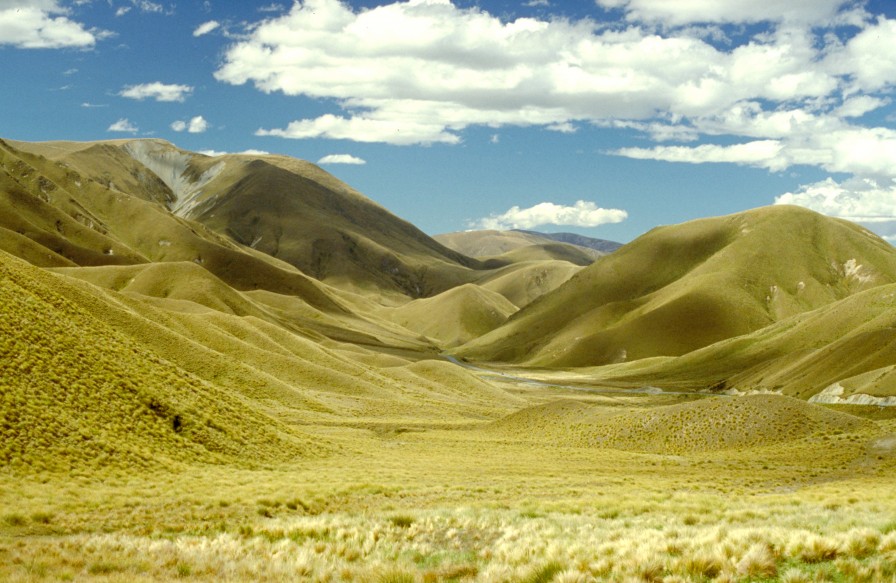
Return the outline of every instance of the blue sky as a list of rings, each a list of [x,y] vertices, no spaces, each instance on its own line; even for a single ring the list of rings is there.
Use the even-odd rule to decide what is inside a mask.
[[[431,234],[475,228],[519,228],[574,232],[626,242],[655,226],[786,202],[857,221],[896,242],[896,2],[845,0],[529,0],[462,0],[253,2],[116,0],[0,0],[0,137],[34,141],[157,137],[191,150],[213,153],[256,151],[285,154],[317,162],[361,192]]]

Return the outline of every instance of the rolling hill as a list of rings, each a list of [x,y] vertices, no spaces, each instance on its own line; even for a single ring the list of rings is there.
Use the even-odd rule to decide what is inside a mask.
[[[446,248],[311,163],[280,156],[227,155],[212,157],[180,150],[162,140],[121,140],[95,143],[60,142],[33,143],[5,141],[0,145],[0,179],[6,208],[14,207],[0,226],[49,249],[41,263],[52,266],[125,264],[149,261],[194,261],[223,263],[215,274],[243,288],[258,285],[259,277],[268,282],[272,272],[233,281],[244,269],[231,269],[234,250],[272,264],[288,264],[313,277],[363,291],[424,297],[474,279],[480,263]],[[35,251],[13,234],[4,234],[0,241],[10,240],[8,249],[36,256]]]
[[[501,327],[457,350],[457,354],[474,360],[515,362],[538,366],[567,367],[603,365],[660,356],[679,356],[724,340],[759,330],[780,320],[833,303],[864,290],[896,281],[896,249],[866,230],[846,221],[828,218],[800,207],[765,207],[725,217],[705,219],[655,229],[579,272],[563,285],[525,307]]]
[[[619,244],[571,234],[546,234],[532,231],[512,230],[501,231],[495,230],[479,230],[477,231],[463,231],[438,235],[432,237],[447,247],[465,255],[485,260],[490,258],[493,264],[501,262],[515,262],[528,259],[554,259],[567,261],[582,266],[589,265],[596,259],[618,248]]]

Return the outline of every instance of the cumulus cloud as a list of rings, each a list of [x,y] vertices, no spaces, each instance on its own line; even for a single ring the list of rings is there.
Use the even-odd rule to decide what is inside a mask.
[[[597,4],[606,8],[624,9],[627,19],[642,22],[654,22],[675,26],[697,23],[729,23],[744,24],[768,21],[779,21],[806,24],[830,23],[834,21],[847,23],[862,19],[865,12],[852,6],[853,2],[846,0],[752,0],[748,3],[741,0],[681,0],[674,2],[667,0],[597,0]]]
[[[863,178],[853,178],[839,183],[830,177],[822,181],[803,186],[796,192],[788,192],[775,198],[775,204],[792,204],[806,207],[828,215],[865,223],[892,222],[896,225],[896,179],[878,180]]]
[[[83,24],[70,19],[67,10],[54,0],[43,0],[36,2],[25,0],[4,0],[0,5],[0,46],[7,45],[19,48],[32,49],[87,48],[94,46],[99,39],[106,37],[109,33],[95,29],[89,29]]]
[[[499,230],[516,229],[529,229],[542,225],[562,225],[580,227],[593,227],[605,224],[623,222],[628,216],[626,211],[618,209],[606,209],[598,207],[594,202],[579,200],[570,206],[560,205],[549,202],[543,202],[528,208],[512,207],[504,213],[491,215],[485,218],[470,222],[470,226],[474,228]]]
[[[453,144],[461,141],[457,135],[445,131],[439,123],[416,122],[412,119],[378,119],[374,117],[358,117],[346,118],[327,114],[313,120],[292,121],[285,129],[259,129],[255,134],[261,136],[274,136],[297,139],[323,137],[335,139],[348,139],[360,142],[384,142],[398,145],[427,144],[438,142]]]
[[[615,150],[614,154],[635,158],[690,163],[737,163],[776,172],[800,164],[881,184],[896,176],[896,134],[892,128],[871,126],[867,114],[890,103],[896,87],[896,19],[867,15],[862,2],[851,0],[679,0],[595,0],[603,8],[624,15],[623,25],[608,25],[590,20],[522,18],[507,21],[478,7],[463,8],[447,0],[396,1],[360,10],[337,0],[305,0],[248,27],[246,34],[227,48],[215,78],[235,86],[250,83],[262,92],[310,97],[331,105],[335,111],[315,118],[286,120],[278,127],[260,128],[256,135],[298,139],[321,138],[407,145],[460,144],[469,127],[535,126],[565,133],[590,126],[630,129],[659,144]],[[871,196],[870,191],[859,189],[855,196]]]
[[[108,127],[106,131],[112,132],[135,133],[138,131],[138,128],[131,122],[126,118],[121,118],[115,122]]]
[[[203,23],[198,26],[193,32],[193,37],[199,37],[207,34],[215,30],[220,27],[220,23],[214,20]]]
[[[171,129],[177,132],[182,132],[186,130],[190,133],[204,133],[209,127],[208,122],[201,115],[191,118],[188,122],[181,120],[177,120],[170,125]]]
[[[120,96],[137,100],[152,99],[162,102],[183,102],[188,95],[193,92],[193,87],[187,85],[171,84],[166,84],[159,82],[154,82],[123,87],[119,94]]]
[[[338,164],[361,165],[367,164],[365,160],[348,154],[333,154],[322,157],[317,163],[320,164]]]

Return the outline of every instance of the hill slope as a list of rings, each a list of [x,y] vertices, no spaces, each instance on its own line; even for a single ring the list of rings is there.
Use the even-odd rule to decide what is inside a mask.
[[[862,395],[873,397],[864,401],[871,403],[876,399],[896,396],[896,284],[888,284],[864,291],[806,313],[796,315],[749,334],[720,342],[674,359],[653,359],[607,368],[596,374],[604,380],[639,385],[647,383],[676,388],[749,391],[778,391],[805,399],[813,398],[827,389],[832,402],[842,399],[862,400]]]
[[[218,389],[126,337],[69,299],[84,293],[58,276],[48,274],[0,251],[0,416],[4,434],[0,449],[2,465],[56,470],[88,465],[152,466],[173,461],[246,463],[280,460],[324,452],[323,445],[248,406],[234,393]]]
[[[657,228],[576,274],[567,283],[524,308],[498,329],[460,348],[459,355],[478,360],[522,362],[542,366],[594,366],[658,356],[678,356],[729,338],[755,331],[779,320],[841,300],[857,292],[896,281],[896,249],[861,227],[796,207],[767,207],[734,215]]]
[[[528,258],[555,259],[566,260],[584,267],[608,252],[582,243],[590,243],[597,245],[596,240],[585,237],[568,234],[551,235],[532,231],[512,230],[503,231],[493,230],[480,230],[478,231],[465,231],[435,235],[434,239],[447,247],[470,257],[483,258],[492,258],[497,261],[505,261],[512,262],[521,260],[519,254],[528,254]]]
[[[162,140],[121,140],[91,143],[58,142],[32,143],[5,141],[0,144],[0,184],[14,193],[4,202],[19,215],[30,207],[34,211],[0,223],[0,227],[22,234],[50,250],[46,265],[102,265],[164,260],[229,261],[218,257],[222,248],[281,260],[316,278],[363,290],[392,292],[417,297],[434,294],[476,277],[470,269],[482,267],[478,262],[446,248],[311,163],[282,156],[229,155],[212,157],[181,150]],[[255,280],[238,282],[243,287],[259,284]],[[179,232],[178,225],[191,230],[190,234]],[[202,230],[191,220],[208,226]]]
[[[443,347],[453,347],[478,337],[492,330],[505,322],[518,308],[499,293],[469,283],[447,291],[434,297],[415,300],[390,311],[391,320],[411,330],[435,340]]]
[[[534,439],[577,446],[600,447],[665,454],[676,454],[766,446],[807,437],[816,434],[848,432],[873,427],[873,423],[855,416],[831,410],[796,399],[778,395],[752,395],[732,398],[716,398],[649,408],[638,407],[619,413],[613,413],[603,406],[578,401],[558,401],[526,408],[491,424],[491,430],[519,439]]]

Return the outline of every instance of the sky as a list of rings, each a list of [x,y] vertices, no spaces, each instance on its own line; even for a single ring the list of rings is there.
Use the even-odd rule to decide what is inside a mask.
[[[208,155],[247,152],[283,154],[315,162],[373,200],[432,235],[479,228],[567,231],[626,243],[654,227],[775,204],[795,204],[860,223],[896,243],[896,0],[349,0],[308,0],[293,2],[105,0],[0,0],[0,137],[27,141],[159,138]]]

